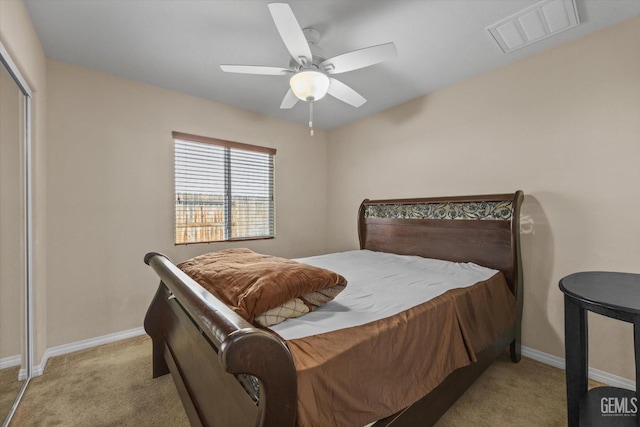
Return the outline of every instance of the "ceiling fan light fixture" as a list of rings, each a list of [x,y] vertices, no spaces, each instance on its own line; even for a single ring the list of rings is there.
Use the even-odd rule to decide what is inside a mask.
[[[326,95],[330,84],[330,80],[328,76],[319,71],[307,69],[300,71],[292,76],[290,80],[290,86],[294,94],[300,99],[304,101],[314,100],[315,101],[319,100]]]

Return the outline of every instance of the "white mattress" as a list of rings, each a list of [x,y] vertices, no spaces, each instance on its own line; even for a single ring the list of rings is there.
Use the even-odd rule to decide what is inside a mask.
[[[451,289],[471,286],[478,282],[491,278],[498,271],[470,263],[456,263],[413,256],[409,256],[363,250],[357,250],[297,259],[297,261],[331,270],[343,275],[348,281],[347,288],[333,300],[314,311],[297,318],[287,320],[270,328],[285,339],[290,340],[360,325],[391,316],[432,299]]]

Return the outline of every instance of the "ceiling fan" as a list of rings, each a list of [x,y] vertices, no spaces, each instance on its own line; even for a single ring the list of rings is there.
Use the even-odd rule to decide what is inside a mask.
[[[356,50],[326,59],[323,52],[317,45],[321,34],[313,28],[302,29],[288,3],[269,3],[268,7],[278,31],[292,58],[288,68],[251,65],[219,65],[224,72],[263,75],[290,75],[290,88],[283,98],[280,109],[291,109],[299,100],[308,101],[310,105],[310,117],[309,126],[313,136],[313,102],[319,100],[328,94],[354,107],[359,107],[366,102],[365,98],[347,85],[330,76],[370,66],[397,56],[396,46],[392,42]]]

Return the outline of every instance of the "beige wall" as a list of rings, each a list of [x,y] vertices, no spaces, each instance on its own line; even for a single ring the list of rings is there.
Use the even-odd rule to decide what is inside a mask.
[[[48,208],[49,347],[140,327],[158,282],[152,270],[143,263],[143,256],[150,251],[163,252],[177,262],[204,252],[232,246],[228,244],[202,244],[177,247],[173,245],[173,144],[170,131],[179,131],[275,148],[276,239],[238,243],[233,246],[247,246],[255,250],[288,257],[325,253],[327,148],[325,132],[319,132],[311,139],[306,127],[254,114],[204,100],[60,62],[49,60],[48,65]]]
[[[329,134],[329,250],[341,250],[358,246],[354,213],[363,197],[376,198],[506,192],[522,189],[526,195],[522,216],[534,228],[522,237],[525,278],[523,345],[563,358],[563,300],[557,284],[561,277],[580,270],[613,270],[640,272],[640,223],[636,218],[640,207],[640,58],[640,18],[635,18],[608,29],[441,90],[334,131]],[[634,380],[633,338],[631,326],[595,315],[590,317],[591,367]]]
[[[47,290],[45,225],[47,196],[45,191],[46,175],[46,59],[41,45],[24,4],[21,0],[0,0],[0,40],[6,49],[30,87],[33,96],[32,103],[32,133],[33,193],[32,197],[34,214],[33,218],[34,260],[32,284],[33,282],[34,326],[34,360],[39,361],[47,347],[46,327],[47,323]]]

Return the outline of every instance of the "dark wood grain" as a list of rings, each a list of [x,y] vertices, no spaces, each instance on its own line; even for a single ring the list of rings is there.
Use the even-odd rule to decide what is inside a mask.
[[[522,283],[521,269],[519,227],[520,206],[523,199],[522,191],[512,194],[454,197],[444,197],[385,200],[364,200],[360,206],[358,218],[358,225],[360,248],[402,254],[408,254],[459,262],[472,262],[502,271],[513,293],[518,295],[518,286]],[[365,218],[365,210],[367,206],[388,204],[392,205],[415,204],[481,202],[507,201],[511,199],[513,212],[509,221],[503,220],[406,219],[388,218]]]

